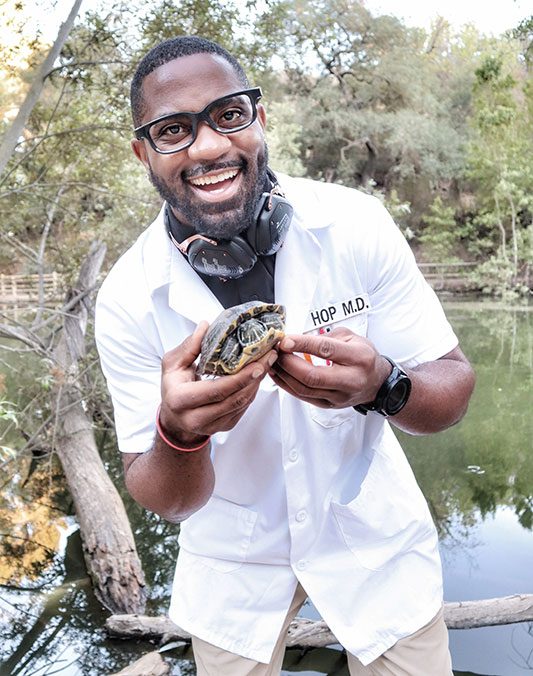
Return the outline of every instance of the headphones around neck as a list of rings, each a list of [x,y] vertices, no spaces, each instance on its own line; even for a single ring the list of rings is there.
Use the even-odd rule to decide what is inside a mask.
[[[264,192],[259,200],[252,225],[243,233],[228,240],[216,240],[201,234],[195,234],[180,243],[177,242],[171,231],[168,213],[168,204],[165,210],[165,222],[170,238],[180,251],[186,255],[191,266],[199,273],[224,279],[233,279],[241,277],[251,270],[257,261],[257,256],[273,255],[282,245],[291,222],[294,209],[287,200],[272,172],[269,171],[269,177],[274,179],[274,186],[270,192]]]

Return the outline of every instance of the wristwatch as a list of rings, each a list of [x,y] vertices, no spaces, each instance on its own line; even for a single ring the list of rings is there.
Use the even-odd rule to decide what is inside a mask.
[[[375,399],[373,402],[354,406],[353,408],[361,414],[366,415],[368,411],[374,411],[386,417],[395,415],[401,411],[407,402],[411,391],[411,381],[405,372],[393,360],[386,356],[382,355],[392,365],[393,369],[378,391]]]

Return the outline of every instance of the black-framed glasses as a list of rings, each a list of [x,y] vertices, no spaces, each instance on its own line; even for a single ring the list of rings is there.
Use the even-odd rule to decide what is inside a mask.
[[[251,125],[257,118],[257,102],[262,96],[261,88],[257,87],[232,93],[212,101],[199,112],[179,112],[168,114],[147,123],[135,129],[136,139],[146,138],[155,151],[162,154],[168,154],[180,151],[190,146],[197,137],[199,123],[204,120],[214,130],[223,134],[228,134],[240,131]]]

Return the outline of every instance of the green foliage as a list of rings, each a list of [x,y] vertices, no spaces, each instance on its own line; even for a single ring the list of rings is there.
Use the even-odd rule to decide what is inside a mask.
[[[510,31],[510,36],[521,43],[522,53],[527,64],[531,66],[533,59],[533,16],[531,16],[522,20],[517,27]]]
[[[525,291],[522,270],[528,270],[531,259],[531,246],[524,246],[524,234],[531,224],[533,211],[533,196],[531,192],[531,181],[533,174],[533,139],[530,132],[533,121],[531,99],[531,75],[520,66],[518,51],[509,45],[500,45],[499,50],[487,55],[476,72],[476,82],[473,89],[474,114],[471,119],[472,134],[468,146],[467,177],[475,181],[478,205],[477,222],[483,222],[488,235],[493,239],[492,257],[489,263],[494,269],[494,277],[483,288],[490,290],[500,283],[503,290]]]
[[[480,83],[492,81],[496,80],[500,76],[502,65],[501,59],[494,56],[490,56],[485,59],[481,66],[475,70],[475,75]]]
[[[441,197],[437,196],[431,206],[428,213],[423,216],[423,220],[425,227],[422,233],[418,238],[430,260],[436,262],[451,262],[457,260],[456,252],[458,248],[458,235],[456,227],[455,209],[444,204]]]
[[[519,294],[516,288],[513,279],[513,266],[509,261],[497,256],[491,256],[489,259],[479,264],[476,268],[474,272],[470,273],[470,281],[485,294],[507,299],[511,299]]]
[[[306,170],[300,156],[300,151],[298,143],[298,138],[301,131],[301,127],[297,120],[296,106],[294,102],[276,101],[266,104],[268,126],[267,131],[269,155],[269,162],[274,170],[294,176],[306,176]]]
[[[533,262],[532,221],[533,146],[530,131],[533,119],[533,86],[524,53],[530,27],[522,25],[515,36],[498,41],[484,37],[471,27],[455,35],[445,21],[438,21],[429,32],[407,27],[392,16],[373,16],[358,0],[266,0],[261,5],[213,0],[162,0],[151,4],[119,1],[84,15],[73,29],[4,175],[0,177],[2,269],[11,272],[60,272],[67,287],[76,277],[81,261],[94,238],[108,243],[108,266],[124,251],[160,208],[159,200],[130,148],[129,82],[140,57],[159,40],[178,34],[199,34],[222,43],[241,60],[253,83],[263,86],[268,119],[267,136],[272,167],[282,172],[343,183],[375,194],[383,201],[408,239],[417,233],[422,257],[451,261],[464,251],[489,262],[478,273],[480,287],[495,293],[496,289],[526,290]],[[38,427],[49,412],[43,402],[54,375],[46,364],[39,363],[29,393],[38,398],[41,418],[32,412],[26,420]],[[30,83],[41,51],[37,42],[23,78]],[[460,207],[461,193],[467,190],[476,196],[467,209]],[[0,70],[0,88],[7,86],[7,74]]]
[[[397,191],[393,189],[388,197],[383,191],[379,189],[374,181],[370,180],[365,192],[378,198],[383,203],[395,222],[402,231],[404,235],[407,239],[411,239],[415,236],[408,224],[409,216],[411,212],[411,208],[409,202],[403,201],[399,198]]]
[[[264,87],[271,163],[280,171],[350,185],[381,194],[404,232],[425,233],[426,256],[450,257],[464,250],[479,256],[495,255],[500,247],[519,271],[520,232],[532,220],[528,188],[531,183],[531,135],[526,132],[533,118],[533,86],[523,56],[530,24],[522,23],[511,36],[496,42],[469,27],[457,34],[441,19],[428,31],[410,28],[391,16],[374,16],[358,0],[266,0],[261,5],[213,0],[163,0],[147,5],[137,1],[102,5],[107,9],[88,12],[76,25],[38,103],[0,187],[5,239],[31,247],[35,256],[3,255],[11,271],[58,270],[72,279],[89,242],[98,237],[107,241],[111,263],[159,208],[159,202],[130,149],[129,80],[140,57],[158,41],[179,34],[198,34],[220,42],[238,57],[254,83]],[[458,219],[429,224],[436,198],[444,197]],[[475,192],[473,210],[462,212],[458,202],[464,189]],[[43,242],[45,253],[38,262],[36,249]]]
[[[428,35],[422,30],[408,28],[391,16],[373,16],[359,3],[352,0],[323,0],[319,2],[292,2],[288,8],[286,50],[283,57],[288,78],[286,84],[290,97],[297,100],[301,126],[298,140],[302,161],[309,176],[366,189],[372,182],[387,195],[395,189],[400,201],[413,205],[405,225],[415,231],[418,227],[421,214],[426,211],[434,198],[440,182],[458,179],[465,167],[464,147],[468,132],[466,124],[476,61],[472,59],[484,41],[470,32],[462,39],[451,35],[449,27],[441,23]]]
[[[0,400],[0,420],[4,422],[8,422],[12,423],[16,426],[18,424],[17,419],[16,413],[16,409],[15,405],[11,402],[4,400]]]

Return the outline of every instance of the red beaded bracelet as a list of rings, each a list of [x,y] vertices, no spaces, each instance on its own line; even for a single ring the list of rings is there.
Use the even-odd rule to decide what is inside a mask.
[[[194,448],[182,448],[175,445],[168,440],[164,434],[161,427],[160,420],[160,416],[161,404],[159,404],[156,415],[156,427],[160,437],[167,445],[176,450],[185,452],[189,452],[196,451],[204,447],[209,441],[211,437],[210,434],[207,438],[201,445]]]

